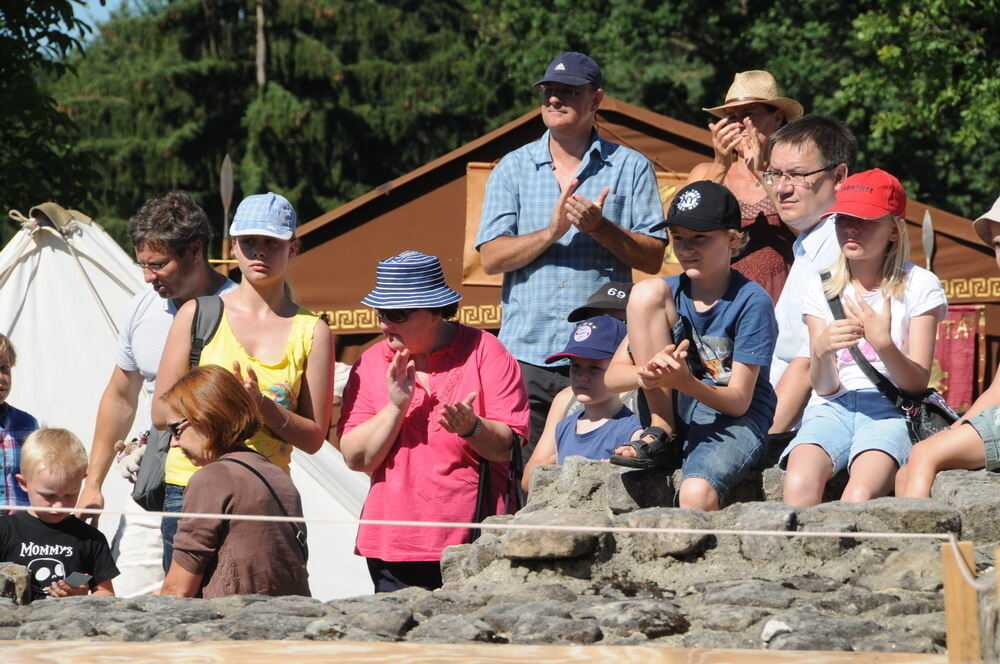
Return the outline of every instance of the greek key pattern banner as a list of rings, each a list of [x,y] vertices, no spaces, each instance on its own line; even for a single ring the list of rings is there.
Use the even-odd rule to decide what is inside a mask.
[[[375,313],[371,308],[330,311],[317,312],[328,324],[331,331],[335,333],[358,333],[378,331],[378,322]],[[458,317],[461,323],[480,328],[498,328],[501,321],[501,308],[499,304],[492,305],[460,306]]]
[[[994,277],[978,277],[974,278],[952,279],[942,279],[942,284],[949,301],[964,299],[979,299],[1000,298],[1000,278]]]

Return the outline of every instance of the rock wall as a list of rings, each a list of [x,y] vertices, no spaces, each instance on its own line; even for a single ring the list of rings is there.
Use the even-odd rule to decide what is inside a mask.
[[[446,586],[432,593],[421,589],[324,603],[306,598],[235,597],[216,600],[185,600],[161,597],[60,599],[22,605],[24,581],[16,569],[0,567],[0,633],[0,639],[83,639],[165,641],[246,639],[399,640],[458,642],[653,644],[688,647],[943,652],[945,636],[939,542],[919,539],[867,539],[863,533],[953,533],[976,542],[979,572],[991,567],[1000,536],[1000,477],[991,473],[954,471],[940,475],[931,500],[882,499],[863,504],[830,503],[799,510],[774,501],[738,502],[715,514],[673,508],[671,479],[650,471],[630,471],[573,457],[563,466],[536,469],[529,503],[517,516],[493,517],[495,523],[684,528],[720,530],[833,531],[856,534],[837,538],[795,538],[716,534],[637,534],[485,530],[478,542],[448,549],[441,563]],[[779,497],[780,483],[766,471],[740,489],[743,496]]]

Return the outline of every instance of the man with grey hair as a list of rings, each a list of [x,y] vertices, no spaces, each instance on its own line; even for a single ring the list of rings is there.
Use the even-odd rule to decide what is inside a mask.
[[[532,411],[532,441],[538,441],[553,396],[568,385],[567,366],[545,365],[545,358],[562,348],[574,325],[566,321],[569,311],[580,304],[603,282],[631,282],[631,267],[651,273],[659,272],[666,244],[664,231],[650,231],[664,217],[653,168],[639,152],[603,139],[595,127],[595,115],[604,97],[602,72],[596,62],[583,53],[566,52],[551,60],[542,78],[534,84],[540,96],[541,118],[547,130],[539,140],[508,153],[495,168],[488,182],[476,244],[485,273],[504,275],[501,297],[503,317],[499,337],[520,364]],[[530,454],[533,443],[524,451]]]
[[[152,287],[136,294],[127,307],[120,329],[118,348],[110,379],[99,404],[85,486],[77,502],[80,509],[104,507],[103,484],[115,456],[115,443],[127,437],[137,416],[141,431],[150,428],[150,405],[161,355],[173,317],[184,302],[196,297],[215,294],[220,295],[236,287],[235,283],[212,269],[208,262],[208,250],[211,234],[207,215],[187,193],[176,191],[146,201],[129,221],[128,230],[144,280]],[[123,517],[114,541],[130,539],[129,525],[144,528],[139,524],[127,524]],[[148,534],[133,532],[134,537],[148,538]],[[148,579],[144,585],[151,586],[159,579]],[[129,595],[127,587],[119,591]],[[144,530],[153,530],[147,523]]]

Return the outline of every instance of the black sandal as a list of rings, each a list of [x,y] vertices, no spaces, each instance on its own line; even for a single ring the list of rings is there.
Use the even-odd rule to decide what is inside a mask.
[[[679,438],[675,435],[667,432],[660,427],[649,426],[636,438],[620,445],[631,447],[635,450],[637,457],[630,457],[614,454],[609,459],[612,464],[634,468],[645,469],[661,469],[676,465],[679,458]]]

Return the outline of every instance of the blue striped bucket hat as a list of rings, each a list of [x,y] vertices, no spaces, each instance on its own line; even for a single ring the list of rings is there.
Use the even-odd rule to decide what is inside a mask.
[[[462,296],[447,285],[439,258],[408,249],[397,255],[379,262],[376,271],[376,288],[361,300],[362,304],[379,309],[405,309],[442,307],[461,300]]]

